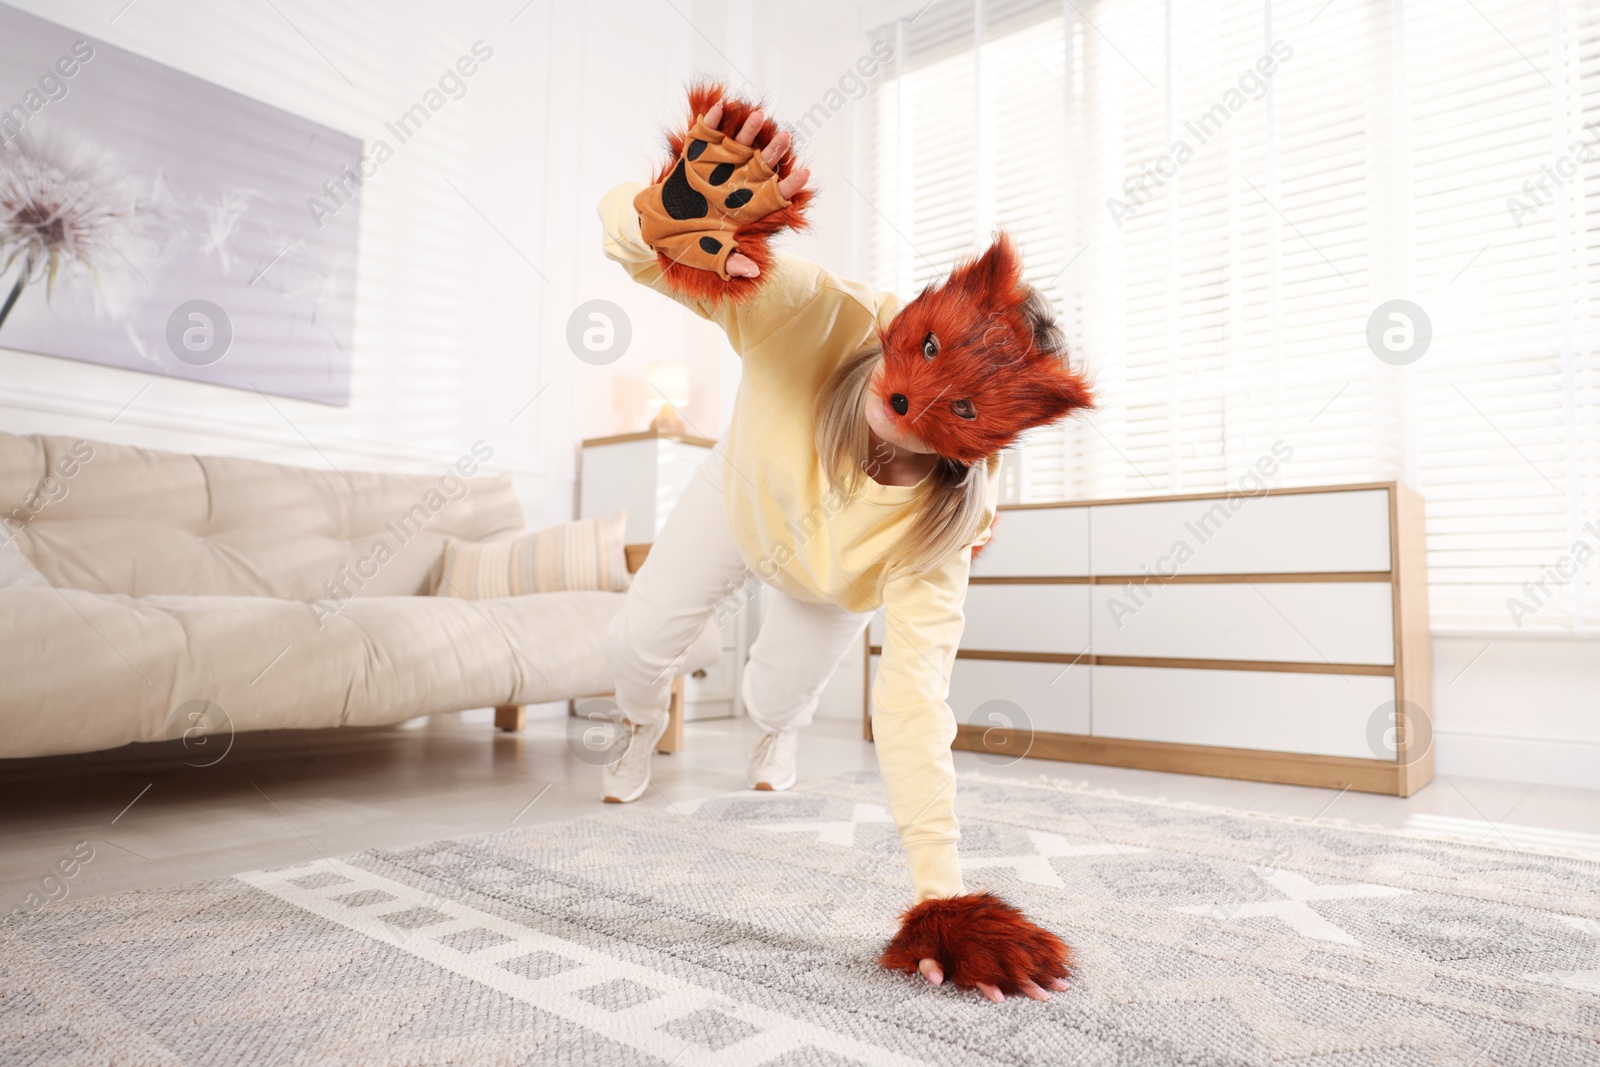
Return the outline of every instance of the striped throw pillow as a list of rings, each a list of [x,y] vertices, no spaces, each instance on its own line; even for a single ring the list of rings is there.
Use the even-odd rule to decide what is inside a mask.
[[[624,591],[629,582],[624,546],[626,511],[609,516],[569,523],[505,540],[473,542],[452,539],[446,542],[440,578],[434,595],[481,599],[570,590]]]

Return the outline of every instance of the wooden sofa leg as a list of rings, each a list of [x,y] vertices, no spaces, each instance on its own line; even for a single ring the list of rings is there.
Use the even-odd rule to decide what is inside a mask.
[[[684,705],[685,689],[683,676],[674,677],[670,691],[671,695],[668,712],[669,716],[669,725],[657,745],[657,753],[669,754],[681,749],[683,741]]]
[[[497,706],[494,710],[496,728],[503,731],[514,732],[523,730],[525,719],[525,705],[512,705],[510,706]]]

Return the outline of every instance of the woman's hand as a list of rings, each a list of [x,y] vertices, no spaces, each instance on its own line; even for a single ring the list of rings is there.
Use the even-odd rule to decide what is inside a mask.
[[[792,152],[792,139],[752,103],[727,95],[723,85],[703,81],[690,88],[686,127],[669,129],[666,140],[673,155],[655,168],[651,182],[633,197],[641,241],[655,253],[660,272],[659,287],[706,310],[728,301],[739,305],[755,298],[765,287],[774,262],[771,241],[784,232],[805,229],[813,190],[807,187],[808,171],[798,165]]]
[[[947,978],[960,988],[976,989],[993,1002],[1002,1002],[1007,993],[1022,993],[1040,1001],[1052,999],[1046,989],[1065,991],[1071,962],[1070,949],[1055,935],[1031,922],[1022,913],[991,893],[981,893],[926,900],[905,912],[900,929],[880,959],[881,966],[906,973],[920,973],[932,985],[942,985]]]
[[[778,183],[778,190],[785,200],[792,200],[796,194],[804,188],[809,178],[809,168],[799,167]],[[759,267],[746,256],[736,252],[727,257],[726,268],[728,274],[737,277],[754,278],[760,275]],[[789,149],[792,139],[788,131],[782,131],[761,152],[764,163],[773,168]],[[758,109],[749,116],[734,139],[747,147],[752,145],[765,120],[764,112]],[[720,100],[699,118],[708,127],[718,130],[723,110]]]
[[[918,969],[931,985],[939,985],[943,983],[944,977],[938,962],[932,958],[924,958],[920,961]],[[1017,983],[1018,989],[1033,999],[1041,1001],[1051,1000],[1051,994],[1031,979],[1023,979]],[[996,1003],[1004,1001],[1005,997],[999,986],[976,981],[975,987],[987,998]],[[1049,978],[1046,983],[1051,990],[1064,991],[1069,988],[1067,980],[1060,976]]]

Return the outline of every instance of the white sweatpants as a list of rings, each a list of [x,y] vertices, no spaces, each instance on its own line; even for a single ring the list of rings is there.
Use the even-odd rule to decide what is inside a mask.
[[[724,456],[713,450],[697,469],[633,579],[622,608],[607,626],[605,646],[619,708],[635,723],[651,725],[667,712],[672,678],[686,650],[729,595],[741,596],[746,582],[757,579],[737,552],[727,520],[722,482]],[[768,609],[744,670],[741,694],[749,717],[766,731],[802,728],[812,720],[822,690],[851,644],[859,641],[872,612],[852,612],[833,604],[802,601],[768,586]]]

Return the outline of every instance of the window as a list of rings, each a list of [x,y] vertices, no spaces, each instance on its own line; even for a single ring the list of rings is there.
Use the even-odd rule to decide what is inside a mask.
[[[948,0],[877,31],[895,46],[896,64],[877,95],[864,144],[871,166],[874,227],[867,240],[876,284],[905,294],[921,289],[1005,225],[1021,242],[1030,282],[1045,290],[1098,386],[1102,405],[1086,418],[1030,435],[1012,464],[1021,501],[1228,489],[1280,440],[1293,450],[1277,476],[1283,486],[1401,478],[1427,495],[1432,617],[1437,631],[1579,632],[1600,623],[1600,563],[1600,501],[1600,7],[1577,0],[1322,0],[1185,4],[1164,0]]]

